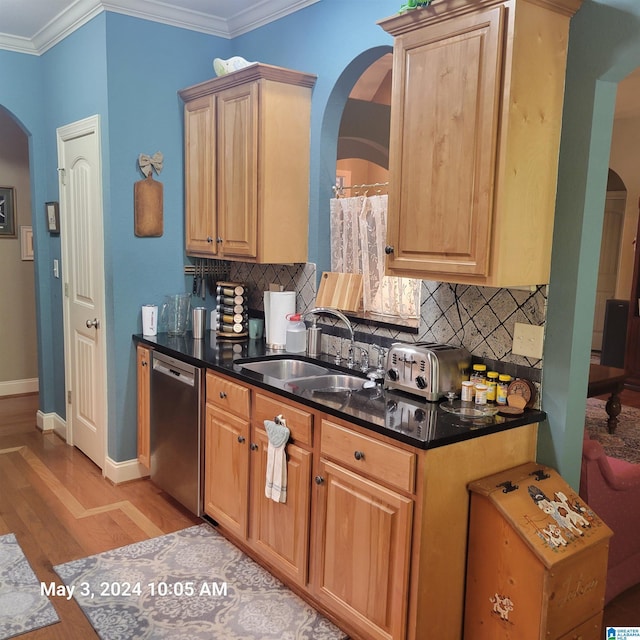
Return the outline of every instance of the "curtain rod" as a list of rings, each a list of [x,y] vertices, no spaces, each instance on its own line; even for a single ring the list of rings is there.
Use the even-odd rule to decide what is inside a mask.
[[[348,186],[343,186],[333,185],[334,194],[339,194],[342,190],[349,189],[359,189],[379,187],[384,187],[389,185],[389,182],[381,182],[379,183],[363,184],[359,184]]]

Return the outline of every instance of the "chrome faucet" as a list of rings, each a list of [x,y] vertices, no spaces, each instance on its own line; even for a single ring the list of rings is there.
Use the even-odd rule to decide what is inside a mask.
[[[350,345],[349,352],[351,355],[349,359],[350,366],[353,366],[353,356],[355,344],[355,339],[353,326],[347,317],[341,311],[328,307],[316,307],[304,313],[303,319],[310,315],[316,315],[325,314],[334,315],[343,322],[349,331],[350,339]]]

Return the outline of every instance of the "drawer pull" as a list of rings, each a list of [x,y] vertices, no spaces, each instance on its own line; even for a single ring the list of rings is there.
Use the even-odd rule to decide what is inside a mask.
[[[258,444],[254,443],[251,443],[250,448],[253,451],[257,451],[259,448]]]
[[[225,399],[227,396],[227,394],[223,391],[221,391],[219,392],[219,396],[221,399]]]
[[[321,476],[316,476],[314,479],[316,484],[318,485],[322,485],[324,482],[324,478]]]
[[[242,444],[243,443],[245,442],[245,437],[240,435],[237,438],[238,443]]]
[[[365,456],[364,452],[355,450],[357,451],[354,452],[354,458],[357,460],[362,460],[366,457]]]

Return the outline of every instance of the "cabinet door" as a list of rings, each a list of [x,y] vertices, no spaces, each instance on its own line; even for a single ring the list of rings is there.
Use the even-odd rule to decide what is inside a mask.
[[[224,256],[257,257],[257,218],[258,144],[258,86],[256,82],[227,89],[217,94],[217,153],[218,189],[218,222],[221,240],[221,250]]]
[[[498,118],[504,7],[497,8],[443,21],[398,37],[394,43],[393,90],[390,150],[390,188],[387,243],[389,255],[387,269],[392,275],[427,276],[434,274],[487,275],[489,265]]]
[[[215,95],[207,95],[186,103],[184,108],[185,128],[185,233],[187,254],[206,257],[215,256],[217,252],[216,201],[215,146],[216,142],[215,121]]]
[[[318,513],[313,584],[316,597],[339,616],[348,620],[362,630],[362,636],[376,640],[405,638],[407,610],[413,504],[411,500],[323,459],[319,466],[320,473],[316,478],[318,494]]]
[[[311,485],[312,453],[290,443],[286,446],[287,462],[287,498],[285,503],[277,503],[265,496],[265,487],[268,447],[268,438],[266,432],[255,428],[251,444],[258,446],[251,454],[251,512],[250,535],[251,543],[265,559],[276,566],[298,584],[302,586],[307,584]]]
[[[204,504],[205,512],[225,528],[243,539],[247,537],[249,465],[249,422],[222,411],[211,404],[207,404],[205,416],[205,489]]]
[[[139,462],[149,468],[150,466],[150,367],[151,349],[138,344],[137,349],[137,456]]]

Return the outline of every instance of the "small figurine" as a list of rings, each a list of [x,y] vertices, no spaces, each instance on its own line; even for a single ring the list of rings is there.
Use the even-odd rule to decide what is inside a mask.
[[[432,0],[407,0],[407,2],[400,7],[399,13],[402,13],[406,11],[422,7],[425,7],[431,4]]]

